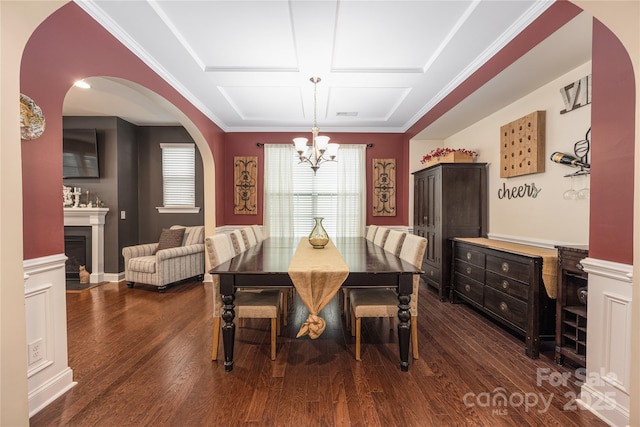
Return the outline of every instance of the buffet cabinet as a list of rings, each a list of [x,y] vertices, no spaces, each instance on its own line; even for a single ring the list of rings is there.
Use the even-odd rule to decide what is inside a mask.
[[[541,341],[548,340],[552,342],[555,338],[555,301],[550,298],[544,285],[542,275],[543,257],[527,253],[525,245],[510,244],[508,249],[495,247],[490,239],[453,239],[452,249],[453,253],[451,295],[452,302],[466,302],[508,328],[524,336],[526,355],[533,359],[539,357]],[[553,258],[553,262],[557,263],[556,250],[547,250]],[[537,252],[543,250],[536,247]]]
[[[413,233],[428,239],[422,266],[423,273],[422,278],[429,287],[435,289],[441,301],[449,299],[450,293],[451,237],[472,237],[485,236],[487,228],[487,190],[486,163],[440,163],[414,173],[414,216]]]
[[[587,329],[587,289],[588,275],[583,270],[581,261],[588,256],[588,250],[585,246],[577,247],[558,246],[558,289],[556,313],[556,337],[555,362],[563,365],[566,359],[581,367],[586,367]]]

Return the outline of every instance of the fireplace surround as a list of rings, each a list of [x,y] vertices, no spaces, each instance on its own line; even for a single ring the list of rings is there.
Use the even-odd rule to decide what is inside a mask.
[[[64,227],[91,227],[90,239],[86,239],[91,248],[90,252],[91,256],[90,261],[86,263],[92,267],[86,268],[91,272],[90,283],[98,283],[104,281],[104,231],[105,217],[109,210],[108,208],[64,208]]]

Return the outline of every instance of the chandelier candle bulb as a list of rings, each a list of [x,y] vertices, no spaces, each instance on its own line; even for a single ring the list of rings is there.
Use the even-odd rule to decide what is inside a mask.
[[[339,144],[335,143],[329,143],[326,150],[326,154],[330,160],[334,160],[337,155],[338,150],[339,148]]]
[[[318,150],[322,153],[326,150],[330,138],[326,136],[318,136],[315,138]]]
[[[301,157],[307,147],[307,145],[308,139],[303,137],[299,137],[293,139],[296,150]]]

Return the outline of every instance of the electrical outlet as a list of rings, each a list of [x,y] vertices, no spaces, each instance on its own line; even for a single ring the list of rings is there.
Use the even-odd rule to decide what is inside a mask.
[[[41,338],[29,344],[28,345],[28,364],[31,365],[43,359],[44,355],[43,341]]]
[[[121,220],[125,220],[126,218],[126,211],[122,210],[121,212],[120,210],[120,218]]]

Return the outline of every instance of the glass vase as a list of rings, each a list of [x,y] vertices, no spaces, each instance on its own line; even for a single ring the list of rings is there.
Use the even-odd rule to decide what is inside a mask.
[[[320,249],[324,248],[329,241],[328,235],[322,224],[323,217],[314,217],[315,223],[314,227],[309,235],[309,243],[314,247],[312,248]]]

